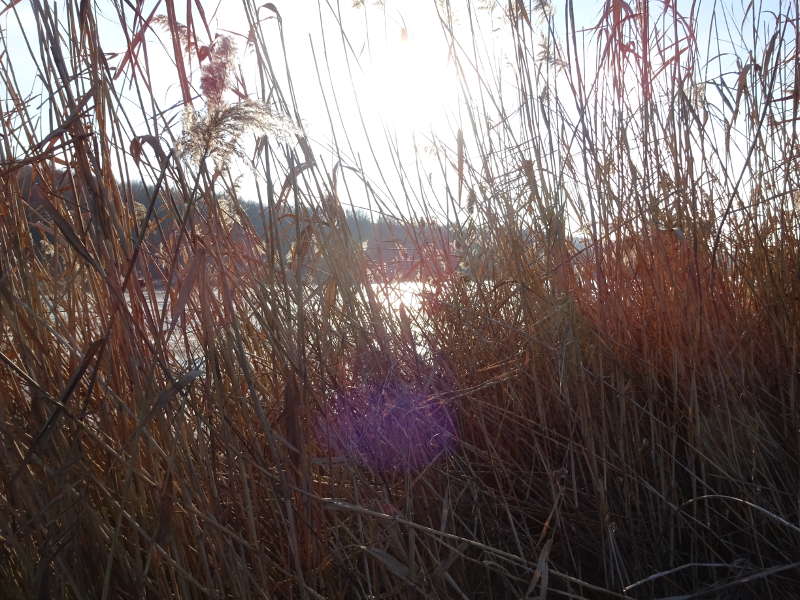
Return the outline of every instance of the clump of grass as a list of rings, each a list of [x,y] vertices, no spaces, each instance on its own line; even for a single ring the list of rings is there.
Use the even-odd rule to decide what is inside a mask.
[[[445,224],[425,214],[387,209],[429,193],[397,162],[403,193],[372,184],[389,174],[361,168],[340,152],[335,167],[327,170],[300,129],[280,115],[300,114],[290,78],[274,75],[275,48],[264,43],[264,22],[284,35],[277,7],[245,2],[263,87],[251,96],[230,75],[235,58],[231,41],[195,27],[206,18],[196,6],[180,20],[170,0],[161,18],[120,8],[120,26],[134,29],[119,68],[129,80],[124,100],[105,59],[93,6],[70,0],[62,6],[34,2],[30,58],[42,76],[46,112],[32,106],[15,80],[16,59],[1,62],[5,110],[0,178],[0,576],[7,597],[525,598],[793,597],[798,584],[798,330],[800,295],[795,132],[796,15],[791,7],[774,16],[750,6],[736,16],[718,7],[706,36],[698,29],[706,13],[680,14],[673,4],[607,2],[595,29],[581,31],[573,4],[517,3],[505,16],[505,33],[515,42],[513,81],[484,69],[477,42],[458,38],[449,3],[437,3],[462,80],[467,134],[435,147],[447,182],[435,197],[454,217]],[[347,218],[355,178],[383,222],[368,224],[387,239],[402,239],[426,279],[418,309],[388,307],[386,269]],[[154,22],[164,27],[188,115],[181,139],[153,98],[145,41]],[[251,166],[259,175],[257,222],[243,216],[229,159],[248,159],[242,139],[253,130],[262,136]],[[698,40],[744,48],[720,67]],[[133,131],[126,109],[135,94],[151,131]],[[749,34],[722,32],[719,24],[734,16],[753,25]],[[187,161],[160,148],[183,145]],[[135,198],[133,183],[149,182]]]

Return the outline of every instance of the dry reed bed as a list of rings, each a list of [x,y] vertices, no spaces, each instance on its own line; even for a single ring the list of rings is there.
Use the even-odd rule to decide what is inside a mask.
[[[794,74],[797,68],[796,15],[748,14],[758,24],[734,75],[724,100],[712,105],[686,93],[710,74],[688,20],[656,3],[606,4],[597,56],[581,55],[571,1],[564,4],[568,37],[534,57],[536,14],[521,1],[507,14],[506,31],[518,45],[516,113],[491,107],[491,73],[470,70],[480,62],[468,40],[454,39],[473,133],[440,156],[460,198],[441,196],[442,203],[464,201],[449,234],[480,247],[471,259],[485,281],[443,275],[423,297],[419,314],[387,310],[375,293],[364,249],[347,228],[345,171],[316,163],[300,130],[287,143],[269,134],[254,162],[267,180],[260,203],[266,238],[261,240],[230,198],[223,156],[247,127],[263,126],[264,114],[295,114],[291,83],[277,77],[260,28],[253,29],[267,104],[229,105],[222,100],[231,53],[221,41],[197,68],[204,30],[198,7],[182,17],[168,0],[159,21],[124,9],[129,33],[160,25],[175,55],[185,101],[192,95],[188,66],[201,69],[200,115],[182,142],[188,161],[161,150],[175,141],[131,129],[100,46],[94,9],[69,0],[57,15],[51,3],[31,2],[40,35],[28,32],[48,90],[53,136],[42,144],[34,107],[14,84],[14,60],[2,62],[5,104],[0,231],[0,370],[0,573],[4,597],[123,598],[349,598],[696,597],[792,597],[798,583],[798,314],[800,295],[796,165]],[[131,36],[125,75],[138,96],[149,98],[149,66],[138,36]],[[23,163],[42,174],[43,215],[32,213],[17,173]],[[141,177],[154,184],[151,203],[137,210],[129,183]],[[740,178],[727,158],[725,131],[744,147]],[[66,187],[52,182],[51,160],[68,162],[75,176]],[[557,75],[567,81],[572,99],[542,93]],[[51,227],[52,256],[33,233],[33,220]],[[295,230],[289,253],[277,232],[287,218]],[[575,222],[585,227],[586,247],[569,241]],[[638,94],[620,93],[628,75],[638,82]],[[252,23],[267,12],[245,1]],[[418,218],[395,215],[413,235]],[[443,31],[448,35],[448,6],[442,3]],[[120,156],[135,155],[138,174]],[[586,66],[603,75],[594,86]]]

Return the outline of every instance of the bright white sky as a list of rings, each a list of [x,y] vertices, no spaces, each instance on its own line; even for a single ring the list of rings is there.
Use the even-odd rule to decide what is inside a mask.
[[[334,165],[334,137],[341,153],[350,165],[362,164],[367,172],[379,161],[385,172],[392,173],[392,147],[396,145],[406,155],[412,155],[414,143],[424,150],[431,146],[434,135],[453,145],[460,125],[456,73],[441,26],[439,12],[443,3],[432,0],[366,0],[357,7],[352,0],[276,0],[274,4],[282,16],[287,56],[303,125],[315,151],[324,157],[329,169]],[[30,43],[36,48],[35,21],[30,3],[24,0],[0,18],[9,55],[17,72],[19,89],[29,91],[34,99],[41,91],[22,33],[34,36]],[[153,72],[153,95],[160,109],[172,108],[165,116],[174,120],[180,113],[181,94],[172,58],[170,35],[163,27],[153,26],[147,36],[149,61]],[[212,33],[229,34],[238,43],[238,57],[250,91],[257,90],[255,55],[245,42],[249,30],[243,4],[235,0],[207,0],[203,2]],[[127,46],[113,2],[105,0],[96,3],[103,50],[121,54]],[[261,10],[262,28],[279,80],[285,73],[277,23],[268,10]],[[136,135],[144,134],[153,123],[146,124],[138,105],[138,98],[130,87],[122,87]],[[491,37],[491,28],[502,28],[502,9],[481,9],[478,19]],[[245,199],[255,197],[251,176],[244,177],[241,191]],[[459,15],[457,5],[465,2],[454,2],[456,26],[469,22],[466,14]],[[140,10],[148,16],[158,0],[146,0]],[[490,48],[486,52],[500,60],[501,52]],[[42,136],[53,127],[42,122]],[[199,83],[199,70],[195,62],[195,84]],[[508,39],[507,35],[495,35],[496,42]],[[381,181],[378,185],[392,187],[392,182]],[[156,14],[166,13],[162,3]],[[127,18],[132,21],[132,11],[127,9]],[[120,62],[118,58],[110,60],[112,66]],[[333,129],[327,111],[332,111]],[[288,92],[284,77],[282,88]]]
[[[392,172],[392,147],[396,144],[412,172],[414,144],[425,157],[435,138],[454,149],[458,129],[465,129],[455,71],[439,16],[445,3],[437,0],[365,0],[355,7],[352,0],[276,0],[274,4],[282,16],[288,59],[303,125],[315,149],[330,170],[335,160],[332,150],[335,139],[342,155],[351,165],[362,164],[369,175],[378,161],[386,172]],[[474,0],[472,21],[465,0],[451,0],[457,40],[471,40],[470,22],[477,27],[478,52],[489,64],[486,73],[506,68],[503,86],[513,85],[512,67],[506,66],[512,51],[508,24],[504,20],[505,0]],[[250,90],[256,90],[254,55],[244,42],[249,29],[242,4],[236,0],[204,0],[212,32],[231,34],[238,43],[240,64]],[[20,31],[35,32],[35,24],[28,1],[24,0],[0,19],[12,63],[16,66],[21,89],[37,92],[34,70],[26,67],[28,53]],[[161,109],[178,106],[181,96],[171,58],[168,32],[157,27],[147,36],[150,66],[162,69],[155,79],[154,97]],[[113,3],[108,0],[96,1],[105,52],[121,52],[126,48]],[[271,18],[261,24],[276,72],[285,73],[276,20]],[[576,0],[578,26],[591,27],[599,18],[604,2]],[[143,120],[136,123],[136,97],[130,90],[123,92],[130,102],[135,134],[147,133]],[[244,177],[241,192],[245,199],[254,197],[251,173]],[[554,2],[557,30],[563,30],[562,2]],[[716,3],[712,0],[702,3],[701,20],[707,19]],[[332,130],[323,97],[327,96],[335,125]],[[142,13],[149,14],[157,0],[145,0]],[[397,179],[377,183],[396,192]],[[439,168],[431,156],[424,168],[433,173]],[[762,2],[762,10],[779,7],[778,0]],[[687,14],[692,2],[683,0],[677,4]],[[708,31],[707,23],[700,22],[697,30],[702,34]],[[167,116],[176,117],[182,111],[175,107]],[[433,185],[443,183],[432,174]],[[343,41],[341,31],[347,33],[347,45]],[[261,10],[262,19],[272,13]],[[334,89],[338,103],[332,103]],[[344,132],[351,140],[346,144]]]

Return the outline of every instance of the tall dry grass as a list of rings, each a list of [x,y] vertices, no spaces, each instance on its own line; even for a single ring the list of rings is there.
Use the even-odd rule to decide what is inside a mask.
[[[17,83],[19,59],[5,53],[0,69],[4,89],[0,221],[0,440],[0,595],[9,598],[511,598],[794,597],[799,586],[798,349],[800,270],[797,213],[797,6],[788,3],[776,14],[751,3],[738,12],[745,25],[725,27],[728,10],[718,4],[681,14],[669,3],[608,1],[593,32],[582,32],[573,13],[586,9],[567,0],[552,17],[541,3],[509,2],[503,27],[516,48],[513,86],[494,76],[473,39],[457,37],[453,11],[470,20],[466,6],[440,3],[443,34],[451,39],[467,108],[463,134],[438,155],[450,185],[436,197],[454,216],[441,240],[442,253],[458,238],[475,279],[443,273],[427,286],[419,312],[387,309],[357,234],[348,227],[345,213],[357,180],[375,210],[390,210],[369,175],[344,157],[331,169],[317,159],[299,124],[290,57],[270,53],[264,36],[284,34],[278,6],[246,3],[261,85],[244,100],[230,101],[232,49],[207,26],[200,4],[165,2],[152,15],[116,2],[103,13],[128,34],[127,52],[108,64],[93,3],[31,1],[36,30],[25,30],[45,97],[28,98]],[[160,125],[146,41],[156,27],[168,43],[184,103],[193,105],[180,140]],[[256,158],[264,240],[244,217],[226,166],[252,128],[265,131]],[[429,215],[394,214],[412,238]],[[151,118],[145,132],[131,126],[130,98]],[[151,183],[148,206],[134,204],[132,183]],[[401,162],[399,177],[414,181],[410,162]],[[332,112],[338,101],[337,89],[326,91]],[[295,230],[286,252],[286,222]]]

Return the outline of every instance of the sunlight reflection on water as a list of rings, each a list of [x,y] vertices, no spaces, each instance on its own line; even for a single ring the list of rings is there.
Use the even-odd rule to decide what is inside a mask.
[[[399,282],[378,283],[370,284],[377,297],[386,307],[398,312],[403,305],[409,313],[416,313],[421,307],[421,293],[425,291],[427,287],[425,283],[417,281],[397,281]],[[163,306],[164,300],[166,295],[166,291],[162,289],[157,289],[155,298],[159,307]]]
[[[372,284],[373,288],[386,306],[394,311],[399,311],[402,305],[410,313],[416,313],[421,307],[421,298],[420,294],[425,290],[425,284],[417,281],[404,281],[400,282],[392,282],[385,284]]]
[[[429,287],[426,283],[418,281],[399,281],[395,282],[379,283],[370,284],[377,300],[392,312],[398,315],[403,307],[413,323],[411,328],[416,329],[417,324],[415,320],[422,306],[422,295]],[[174,328],[171,332],[168,345],[175,353],[180,362],[192,362],[186,360],[186,343],[188,342],[191,353],[200,352],[200,344],[191,329],[190,323],[182,321],[179,314]],[[167,292],[162,289],[157,289],[155,295],[158,311],[162,310]],[[168,301],[167,318],[164,326],[167,332],[170,328],[169,305]],[[189,328],[188,337],[184,337],[181,327],[183,322]],[[145,293],[149,303],[151,297]]]

